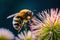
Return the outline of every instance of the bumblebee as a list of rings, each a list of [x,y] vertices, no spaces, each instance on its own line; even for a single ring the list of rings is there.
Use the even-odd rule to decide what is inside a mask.
[[[13,17],[13,25],[14,29],[19,31],[20,29],[21,31],[22,26],[32,19],[33,15],[33,12],[32,11],[27,9],[24,9],[19,12],[15,14],[13,14],[7,17],[7,19]]]

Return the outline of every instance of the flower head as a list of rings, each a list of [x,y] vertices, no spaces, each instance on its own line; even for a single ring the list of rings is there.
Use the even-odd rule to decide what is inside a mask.
[[[34,34],[36,34],[39,39],[42,40],[51,40],[49,39],[54,40],[58,40],[60,38],[59,34],[60,36],[60,10],[56,9],[49,9],[51,10],[46,11],[48,10],[42,11],[42,13],[39,12],[38,15],[37,13],[38,17],[42,20],[40,20],[35,17],[32,19],[33,23],[29,24],[32,26],[30,26],[33,33]]]
[[[31,31],[26,32],[25,30],[22,34],[22,31],[21,34],[18,34],[19,39],[22,40],[32,40],[32,35]]]
[[[6,29],[2,28],[0,28],[0,40],[13,40],[14,38],[14,37],[13,33]]]

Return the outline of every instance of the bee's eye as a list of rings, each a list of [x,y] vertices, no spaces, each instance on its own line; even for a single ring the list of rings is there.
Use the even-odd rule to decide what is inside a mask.
[[[31,16],[32,15],[34,14],[31,12],[26,13]]]
[[[32,16],[32,12],[27,12],[27,14],[26,19],[29,20],[30,20]]]

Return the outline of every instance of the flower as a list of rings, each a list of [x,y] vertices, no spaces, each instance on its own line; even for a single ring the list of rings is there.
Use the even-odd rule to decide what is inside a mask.
[[[51,9],[47,11],[48,10],[42,11],[42,13],[39,12],[37,15],[40,19],[40,20],[36,18],[37,17],[32,18],[33,23],[30,24],[31,32],[32,30],[33,34],[35,34],[38,39],[41,40],[59,40],[60,38],[60,10],[57,9],[59,8],[53,9],[54,8]]]
[[[13,40],[14,38],[14,37],[13,33],[6,29],[2,28],[0,28],[0,40]]]
[[[22,34],[22,31],[21,34],[18,34],[18,38],[21,40],[32,40],[32,35],[31,31],[26,32],[25,30]]]

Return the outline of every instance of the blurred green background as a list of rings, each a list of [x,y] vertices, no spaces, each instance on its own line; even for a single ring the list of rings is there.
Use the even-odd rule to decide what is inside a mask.
[[[12,14],[19,12],[21,9],[29,9],[33,11],[33,10],[37,10],[38,12],[44,10],[44,9],[50,9],[50,8],[59,8],[60,9],[60,0],[0,0],[0,28],[6,28],[13,32],[16,36],[19,33],[13,28],[13,26],[12,26],[12,20],[14,18],[6,19],[6,17]],[[21,31],[24,30],[23,29]],[[35,14],[37,14],[35,13]],[[36,15],[35,16],[36,16]]]

